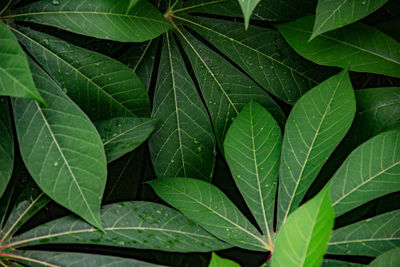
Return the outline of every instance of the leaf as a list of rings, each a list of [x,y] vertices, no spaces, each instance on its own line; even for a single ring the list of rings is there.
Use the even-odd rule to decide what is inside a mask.
[[[312,63],[305,60],[298,55],[290,48],[277,31],[270,29],[253,26],[251,26],[245,31],[241,23],[231,22],[223,20],[195,17],[184,18],[174,17],[192,28],[240,67],[267,91],[278,97],[280,99],[290,104],[294,104],[298,98],[321,81],[329,76],[326,70]]]
[[[267,235],[269,243],[272,244],[274,212],[274,206],[279,167],[282,139],[281,129],[271,115],[261,106],[257,103],[252,101],[243,108],[238,116],[232,123],[225,137],[224,145],[225,157],[230,167],[234,180],[253,215],[264,234]]]
[[[289,216],[286,223],[283,225],[278,233],[272,258],[272,267],[285,266],[285,267],[316,266],[320,266],[324,254],[334,225],[334,212],[331,203],[329,187],[319,193],[317,196],[302,206]]]
[[[105,56],[70,44],[52,36],[22,27],[13,29],[19,39],[30,53],[61,86],[71,99],[78,104],[93,121],[109,119],[115,117],[135,116],[142,117],[149,116],[150,110],[150,106],[149,97],[140,79],[129,69],[117,61]]]
[[[8,28],[4,22],[0,21],[0,51],[1,55],[0,68],[0,95],[30,98],[38,101],[44,104],[44,101],[38,92],[33,81],[27,60],[25,55],[17,40],[13,34]]]
[[[244,16],[245,24],[245,29],[248,29],[250,18],[254,10],[261,0],[238,0],[238,1],[240,5]]]
[[[321,34],[308,43],[312,30],[313,16],[309,16],[295,21],[278,25],[277,27],[282,35],[291,46],[302,56],[318,64],[329,66],[335,66],[343,68],[350,65],[350,70],[360,72],[367,72],[380,74],[397,77],[400,77],[400,44],[387,35],[372,27],[359,23],[355,23],[328,33]]]
[[[1,3],[0,4],[0,15],[6,14],[9,10],[11,8],[17,3],[21,0],[5,0]]]
[[[330,182],[332,185],[332,199],[336,217],[371,200],[393,192],[400,191],[400,130],[396,130],[383,133],[371,139],[360,146],[352,152],[335,174]]]
[[[232,120],[236,117],[243,106],[253,99],[257,99],[259,103],[266,107],[282,125],[285,120],[285,116],[281,109],[267,93],[248,77],[237,69],[230,63],[196,39],[186,31],[179,30],[181,39],[184,49],[188,56],[201,91],[213,122],[215,134],[220,148],[222,148],[224,137]]]
[[[324,259],[322,263],[321,267],[364,267],[367,265],[362,264],[347,262],[348,261],[343,261],[328,259]]]
[[[390,36],[394,39],[400,42],[400,18],[398,18],[396,19],[382,22],[374,25],[376,28]],[[391,3],[393,2],[388,2]]]
[[[249,250],[263,251],[270,250],[269,246],[266,242],[263,237],[231,201],[227,198],[225,194],[216,187],[206,182],[200,180],[187,178],[161,178],[150,181],[149,183],[160,198],[181,212],[190,219],[198,223],[209,232],[218,238],[232,245]]]
[[[1,198],[0,199],[0,225],[3,225],[5,220],[7,217],[9,208],[11,204],[12,198],[15,191],[17,181],[16,180],[18,179],[12,178],[9,183]],[[1,230],[0,233],[0,238],[2,238],[4,234]]]
[[[359,255],[375,257],[393,248],[400,246],[400,210],[395,210],[397,211],[390,212],[371,218],[334,230],[331,239],[330,239],[327,253],[331,254],[346,255]]]
[[[195,223],[189,220],[178,212],[172,209],[162,205],[154,203],[136,201],[138,202],[123,202],[104,206],[101,213],[104,229],[104,233],[73,216],[64,217],[39,226],[20,235],[11,240],[10,247],[22,247],[43,244],[66,244],[70,243],[79,244],[88,244],[103,245],[129,248],[152,249],[167,251],[184,252],[205,252],[219,250],[229,248],[229,245],[220,241],[208,233]]]
[[[0,198],[5,191],[11,177],[13,169],[14,163],[14,140],[12,128],[10,119],[8,99],[0,96],[0,150],[1,154],[0,161]]]
[[[356,108],[354,93],[349,77],[348,71],[345,70],[340,73],[330,78],[311,90],[296,102],[290,114],[285,127],[285,132],[283,140],[282,149],[278,198],[278,227],[285,222],[288,215],[299,205],[307,190],[311,185],[321,168],[349,129],[353,120]]]
[[[174,40],[168,32],[164,39],[160,64],[158,72],[158,76],[156,88],[154,95],[152,117],[160,120],[155,131],[151,136],[149,140],[149,146],[152,160],[157,177],[167,177],[172,176],[191,177],[208,180],[211,180],[215,161],[215,142],[209,117],[193,82],[188,73],[183,59]]]
[[[41,0],[13,11],[10,17],[16,20],[28,21],[56,27],[69,31],[98,38],[118,41],[123,42],[140,42],[152,39],[160,35],[172,26],[162,15],[159,11],[146,0],[138,0],[132,8],[130,1],[122,0],[103,0],[105,1],[89,0],[83,2],[80,0],[67,0],[63,1],[55,0]],[[76,23],[78,21],[83,23]]]
[[[52,199],[80,216],[96,227],[101,228],[101,223],[99,214],[101,200],[104,190],[106,179],[106,160],[102,142],[94,126],[83,112],[65,95],[60,87],[42,70],[32,62],[31,67],[36,85],[41,93],[48,102],[48,107],[40,107],[38,103],[23,99],[13,99],[14,117],[21,154],[27,168],[35,181],[43,191]]]
[[[118,117],[109,120],[105,120],[96,122],[95,125],[102,139],[108,163],[109,163],[119,158],[125,154],[132,151],[144,142],[155,128],[156,120],[147,118],[140,118]]]
[[[361,19],[374,12],[385,4],[389,0],[365,0],[361,1],[347,0],[332,1],[328,0],[319,0],[318,3],[313,31],[310,40],[323,33],[339,28],[357,21]]]
[[[400,265],[400,248],[396,248],[386,252],[378,257],[373,261],[371,262],[369,266],[372,267],[379,267],[383,266],[388,267],[395,267]]]
[[[208,267],[239,267],[241,266],[237,263],[231,260],[219,257],[217,254],[213,253],[212,252],[212,256],[210,261]]]

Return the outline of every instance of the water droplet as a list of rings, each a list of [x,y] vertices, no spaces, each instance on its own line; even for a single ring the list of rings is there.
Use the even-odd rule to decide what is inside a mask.
[[[58,166],[58,162],[56,162],[55,161],[54,166]]]
[[[192,141],[196,144],[197,144],[201,143],[196,139],[195,139]]]
[[[362,4],[365,5],[366,3],[366,1],[362,1]]]
[[[197,146],[197,151],[200,152],[202,151],[202,147],[200,145],[198,148]]]
[[[56,6],[57,6],[61,3],[57,0],[52,0],[52,2],[51,3]]]

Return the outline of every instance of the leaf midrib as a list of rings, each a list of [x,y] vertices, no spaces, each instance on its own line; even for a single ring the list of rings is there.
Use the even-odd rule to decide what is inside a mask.
[[[349,0],[344,0],[337,8],[333,10],[331,14],[328,16],[324,22],[320,24],[320,25],[317,29],[313,30],[313,36],[316,32],[317,34],[320,30],[335,13],[336,15],[336,12]],[[317,36],[316,34],[315,36]]]

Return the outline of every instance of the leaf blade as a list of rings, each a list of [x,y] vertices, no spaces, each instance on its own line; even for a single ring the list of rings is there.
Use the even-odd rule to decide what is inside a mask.
[[[14,137],[12,129],[10,116],[9,111],[9,104],[8,99],[4,97],[0,97],[0,114],[2,114],[0,117],[0,150],[2,154],[0,158],[0,199],[5,191],[10,180],[13,171],[14,163]]]

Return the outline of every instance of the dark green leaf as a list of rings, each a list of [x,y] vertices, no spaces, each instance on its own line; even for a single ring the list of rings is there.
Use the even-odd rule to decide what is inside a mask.
[[[369,266],[372,267],[383,267],[381,266],[390,267],[396,267],[400,266],[400,248],[396,248],[386,252],[378,257],[372,262],[371,262]]]
[[[378,29],[392,37],[394,39],[400,42],[400,18],[388,21],[373,25]]]
[[[247,29],[249,25],[249,21],[252,14],[254,10],[261,0],[238,0],[242,10],[245,22],[245,28]]]
[[[13,170],[14,160],[14,140],[9,111],[9,103],[7,98],[0,96],[0,151],[1,155],[0,160],[0,197],[2,196],[9,182]]]
[[[217,254],[213,253],[212,252],[212,256],[210,261],[208,267],[239,267],[241,266],[237,263],[231,260],[219,257]]]
[[[4,222],[7,217],[9,208],[11,205],[11,201],[16,187],[17,179],[13,178],[12,178],[9,183],[1,198],[0,199],[0,225],[2,226]],[[0,231],[0,238],[2,238],[4,234],[4,233]]]

